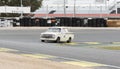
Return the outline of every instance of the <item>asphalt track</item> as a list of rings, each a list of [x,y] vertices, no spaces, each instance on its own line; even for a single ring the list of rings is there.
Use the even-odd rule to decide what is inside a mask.
[[[0,48],[7,48],[12,49],[20,51],[15,53],[32,54],[45,54],[60,57],[58,58],[51,59],[49,60],[60,61],[73,60],[86,61],[98,63],[104,65],[97,65],[99,66],[95,68],[98,69],[120,69],[120,51],[107,50],[103,49],[91,48],[88,46],[98,46],[94,43],[101,43],[98,45],[116,45],[111,43],[119,42],[118,43],[120,42],[120,30],[116,29],[82,29],[77,29],[75,30],[71,29],[72,33],[73,31],[75,35],[75,39],[73,40],[73,44],[69,44],[59,43],[60,44],[54,43],[44,43],[40,42],[39,36],[41,32],[45,31],[45,29],[33,29],[35,30],[29,29],[31,30],[0,30]],[[71,64],[70,61],[69,64]],[[72,62],[72,63],[76,64],[73,62]]]

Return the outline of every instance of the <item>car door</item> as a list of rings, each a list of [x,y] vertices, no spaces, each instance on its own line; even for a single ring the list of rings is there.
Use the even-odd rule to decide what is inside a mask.
[[[66,41],[68,36],[67,37],[67,33],[65,29],[63,28],[61,31],[61,36],[62,34],[61,38],[62,36],[61,41]]]

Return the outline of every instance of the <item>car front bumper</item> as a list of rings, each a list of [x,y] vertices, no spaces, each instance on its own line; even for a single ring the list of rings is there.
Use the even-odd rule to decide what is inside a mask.
[[[57,39],[55,38],[40,38],[40,40],[44,40],[55,41]]]

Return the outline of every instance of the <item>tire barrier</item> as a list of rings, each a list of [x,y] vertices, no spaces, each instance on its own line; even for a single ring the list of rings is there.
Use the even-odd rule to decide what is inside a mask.
[[[75,26],[79,27],[83,27],[84,25],[84,19],[80,18],[72,18],[72,26],[77,27]]]
[[[14,19],[13,20],[13,27],[21,26],[20,25],[20,20]]]
[[[94,19],[88,19],[88,21],[87,26],[90,27],[107,27],[107,21],[105,19],[101,18],[96,18]]]
[[[36,26],[41,27],[39,26],[44,27],[57,26],[61,26],[76,27],[107,27],[107,20],[106,20],[103,18],[85,18],[71,17],[62,17],[48,18],[35,18],[25,17],[21,19],[19,19],[20,25],[21,26],[26,26],[24,27],[28,26],[26,27],[32,26]],[[15,24],[14,26],[16,26]]]
[[[63,17],[59,18],[55,18],[58,20],[56,20],[57,22],[57,26],[72,26],[71,22],[71,18]]]
[[[73,27],[82,27],[84,24],[84,19],[80,18],[72,18],[66,17],[68,18],[64,17],[60,17],[62,18],[56,18],[58,22],[57,21],[59,27],[60,26],[67,26],[70,27],[68,26]]]
[[[31,26],[31,20],[33,19],[29,18],[23,18],[21,19],[20,20],[20,26]]]

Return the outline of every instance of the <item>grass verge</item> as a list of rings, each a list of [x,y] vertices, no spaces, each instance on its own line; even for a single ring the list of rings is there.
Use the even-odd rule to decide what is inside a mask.
[[[98,47],[98,48],[111,50],[120,50],[120,46],[101,46],[103,47]]]

